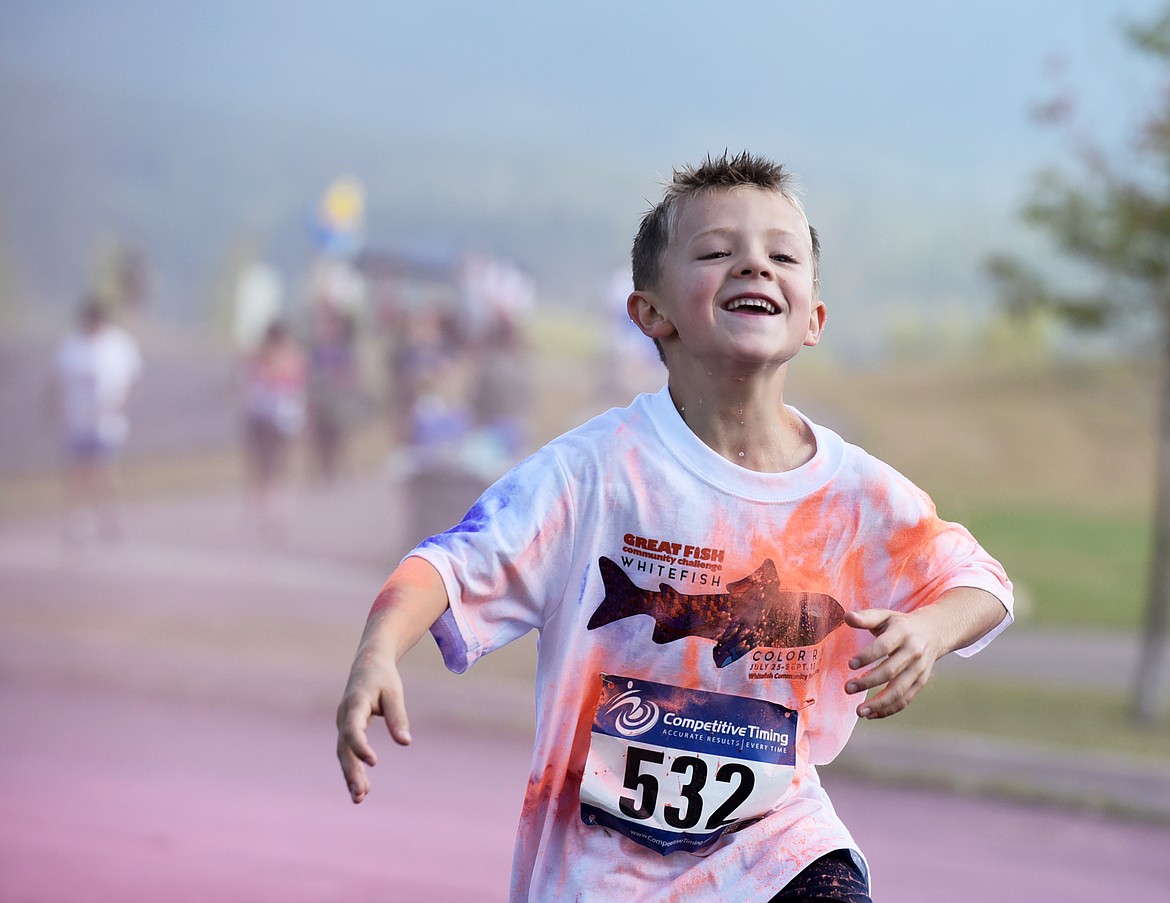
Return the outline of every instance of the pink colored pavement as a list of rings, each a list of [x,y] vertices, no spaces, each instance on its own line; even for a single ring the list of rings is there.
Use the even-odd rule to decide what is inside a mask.
[[[513,822],[526,770],[524,738],[450,726],[421,731],[415,746],[378,770],[378,792],[359,808],[349,802],[332,757],[332,734],[327,711],[276,712],[229,704],[146,696],[109,689],[35,685],[6,683],[0,710],[6,727],[3,748],[0,898],[9,901],[244,901],[505,900]]]
[[[394,488],[370,480],[304,493],[286,545],[274,549],[251,536],[231,495],[155,501],[131,508],[123,542],[67,553],[51,520],[0,526],[0,854],[0,901],[428,901],[505,899],[513,830],[526,775],[531,731],[530,642],[457,678],[443,673],[431,648],[420,648],[406,660],[416,745],[399,750],[379,733],[373,795],[358,808],[349,803],[333,754],[332,713],[366,609],[381,579],[406,541]],[[1170,890],[1170,827],[941,792],[872,785],[831,772],[825,782],[872,862],[877,900],[1036,903],[1165,898]]]

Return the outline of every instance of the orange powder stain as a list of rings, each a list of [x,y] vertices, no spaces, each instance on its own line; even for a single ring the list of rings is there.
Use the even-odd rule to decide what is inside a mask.
[[[679,686],[690,688],[699,688],[701,683],[701,668],[700,663],[701,657],[709,657],[708,647],[707,643],[689,642],[684,645],[678,681]],[[707,652],[707,656],[702,655]]]
[[[710,539],[706,541],[711,545],[719,547],[733,547],[741,540],[741,536],[745,531],[746,525],[736,521],[729,513],[722,516],[713,518],[710,524]]]
[[[543,825],[547,819],[554,785],[559,786],[558,775],[555,771],[553,763],[548,763],[540,775],[530,775],[521,808],[520,821],[521,825]]]
[[[437,599],[441,596],[443,603],[442,608],[446,607],[447,595],[441,576],[429,562],[417,557],[408,557],[398,566],[382,586],[370,610],[369,616],[373,617],[394,607],[402,595],[410,595],[416,597],[432,597]],[[441,609],[436,612],[436,617],[441,613]]]
[[[583,686],[579,697],[577,718],[569,758],[566,784],[571,784],[578,793],[585,766],[592,737],[592,725],[602,688],[600,677],[601,669],[599,658],[595,656],[581,671]]]
[[[781,586],[787,590],[825,593],[837,600],[845,611],[861,610],[886,601],[869,599],[879,553],[857,535],[866,508],[881,501],[837,494],[823,490],[801,500],[782,524],[760,523],[748,540],[754,560],[772,556],[779,564]],[[822,730],[850,718],[863,696],[849,697],[843,690],[850,673],[846,663],[868,640],[867,635],[842,625],[830,633],[821,646],[821,666],[801,680],[781,680],[774,690],[791,692],[791,705],[800,712],[799,750],[798,761],[826,762],[837,753],[833,742],[828,749],[821,738]],[[880,570],[875,582],[884,583]],[[761,679],[757,684],[771,684]]]
[[[896,531],[890,536],[886,544],[887,553],[892,561],[902,563],[897,573],[897,582],[916,587],[928,586],[931,578],[927,568],[938,569],[937,558],[927,554],[927,550],[949,531],[963,529],[934,517],[930,517]],[[944,543],[937,548],[946,548]]]
[[[654,509],[654,503],[655,495],[642,479],[642,474],[646,472],[646,465],[643,461],[643,453],[639,448],[629,447],[622,451],[621,456],[623,460],[622,465],[629,477],[628,484],[631,492],[639,508],[649,511]]]
[[[576,687],[566,686],[562,689],[562,697],[554,702],[555,711],[562,713],[562,728],[573,732],[567,759],[558,757],[550,758],[543,772],[530,778],[522,809],[522,820],[526,823],[543,823],[555,800],[565,793],[572,793],[573,799],[555,803],[564,817],[575,817],[579,803],[579,793],[592,737],[592,723],[602,688],[600,677],[602,667],[599,654],[594,653],[580,666],[581,679]],[[575,708],[576,714],[571,728],[567,722]]]

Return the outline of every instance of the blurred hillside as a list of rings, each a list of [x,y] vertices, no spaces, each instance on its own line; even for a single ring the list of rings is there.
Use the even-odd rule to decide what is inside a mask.
[[[1080,513],[1104,518],[1121,514],[1145,517],[1152,495],[1157,380],[1154,365],[1138,362],[1033,363],[970,359],[930,364],[903,362],[858,371],[824,368],[795,369],[788,398],[836,428],[844,436],[910,476],[957,520],[991,508],[1015,510],[1039,509],[1066,515]]]
[[[205,327],[243,259],[262,257],[283,273],[295,310],[314,250],[308,223],[325,187],[340,174],[354,174],[367,188],[367,246],[434,258],[452,258],[472,247],[513,258],[533,274],[542,303],[580,307],[596,303],[611,270],[624,265],[638,221],[675,159],[663,157],[656,168],[612,150],[541,151],[398,132],[373,109],[365,126],[333,123],[327,115],[294,119],[273,113],[248,115],[178,97],[163,101],[144,92],[108,93],[34,78],[0,78],[0,119],[9,137],[0,148],[0,291],[9,331],[59,329],[81,289],[99,282],[119,251],[141,254],[147,278],[147,300],[156,315],[174,323]],[[963,329],[979,328],[990,300],[979,270],[984,255],[1016,230],[1004,200],[1010,186],[1002,185],[999,197],[970,195],[959,205],[960,188],[922,179],[911,192],[902,179],[888,177],[876,185],[858,186],[829,166],[807,182],[807,206],[824,239],[824,292],[834,305],[828,352],[850,357],[877,355],[908,319]]]
[[[295,284],[314,252],[308,223],[324,189],[338,175],[353,173],[368,187],[369,245],[388,245],[423,254],[455,254],[472,245],[507,254],[526,264],[558,293],[587,297],[622,255],[641,198],[632,180],[597,162],[527,159],[488,148],[465,148],[409,139],[383,127],[341,130],[327,123],[244,116],[183,101],[164,103],[146,96],[114,95],[11,79],[0,81],[0,119],[11,139],[0,150],[0,214],[15,305],[34,321],[45,311],[69,310],[80,288],[92,282],[102,253],[123,245],[141,251],[152,277],[152,305],[163,317],[195,325],[207,321],[214,293],[232,259],[246,252],[268,259]]]

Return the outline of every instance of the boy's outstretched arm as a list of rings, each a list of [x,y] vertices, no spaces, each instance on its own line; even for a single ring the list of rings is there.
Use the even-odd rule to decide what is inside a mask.
[[[888,717],[904,709],[929,680],[935,664],[943,655],[972,644],[997,625],[1007,615],[1004,606],[993,594],[966,586],[947,591],[934,602],[907,614],[880,608],[846,613],[846,624],[870,631],[876,640],[849,662],[850,669],[859,670],[875,665],[871,669],[849,680],[845,688],[847,693],[861,693],[884,684],[882,691],[858,705],[857,716],[872,719]]]
[[[370,785],[366,767],[376,765],[376,755],[368,740],[367,731],[372,718],[378,714],[384,719],[392,737],[401,745],[409,745],[411,739],[398,663],[448,607],[448,599],[443,582],[433,567],[421,558],[409,557],[400,564],[385,583],[372,606],[337,714],[337,754],[351,797],[355,803],[360,803],[369,792]]]

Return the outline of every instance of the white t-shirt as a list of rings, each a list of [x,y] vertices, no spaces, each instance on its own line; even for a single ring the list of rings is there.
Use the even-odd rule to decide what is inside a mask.
[[[56,360],[56,374],[61,395],[63,424],[66,435],[71,439],[94,441],[116,447],[125,440],[128,428],[125,407],[130,390],[140,375],[142,367],[141,355],[133,338],[122,328],[107,323],[92,334],[76,333],[66,338],[59,347]]]
[[[960,585],[982,588],[1002,599],[1006,616],[996,630],[960,654],[972,654],[1011,622],[1012,595],[1007,576],[962,527],[939,520],[929,499],[898,473],[820,426],[812,425],[817,446],[813,460],[790,472],[764,475],[736,466],[703,444],[684,424],[665,389],[596,418],[556,440],[511,470],[483,495],[457,528],[426,540],[411,553],[429,561],[443,577],[451,608],[431,627],[447,666],[456,673],[532,628],[540,631],[535,751],[517,837],[512,884],[512,900],[766,901],[813,859],[836,848],[857,848],[820,785],[815,765],[831,762],[851,735],[860,698],[844,693],[848,660],[873,638],[843,624],[843,611],[875,607],[909,611]]]

